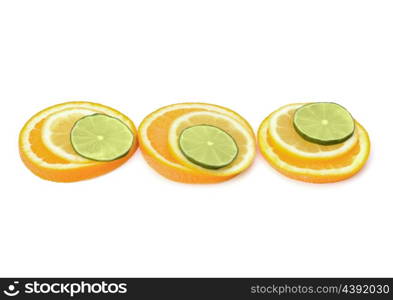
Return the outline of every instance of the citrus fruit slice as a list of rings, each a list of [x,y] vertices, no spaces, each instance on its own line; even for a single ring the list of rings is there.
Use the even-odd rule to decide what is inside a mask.
[[[307,104],[296,110],[294,117],[294,126],[297,132],[305,139],[311,142],[323,145],[335,145],[343,142],[349,139],[353,134],[355,130],[355,122],[350,113],[343,107],[335,103],[323,102],[318,103],[313,103]]]
[[[209,125],[197,125],[195,126],[189,127],[183,130],[179,138],[179,146],[183,154],[192,162],[202,167],[210,169],[217,169],[222,168],[232,163],[238,154],[238,148],[236,143],[230,135],[224,131],[216,127]]]
[[[136,133],[136,128],[131,120],[121,113],[109,107],[100,104],[88,102],[68,102],[49,107],[41,111],[28,120],[22,129],[19,136],[19,150],[21,158],[25,165],[36,175],[44,179],[60,182],[72,182],[95,177],[107,173],[125,163],[132,155],[136,151],[138,143],[134,138],[134,143],[127,155],[120,159],[109,162],[101,162],[87,161],[83,162],[71,160],[58,155],[50,150],[43,141],[43,137],[47,135],[43,131],[43,126],[48,117],[57,115],[60,119],[65,115],[61,114],[66,110],[86,110],[93,114],[98,112],[118,118],[127,125],[134,134]],[[62,138],[69,140],[69,136],[70,132],[68,132],[68,139],[65,133]]]
[[[254,135],[246,128],[236,120],[220,113],[208,111],[198,111],[184,114],[173,121],[169,129],[168,139],[169,143],[169,148],[174,158],[183,165],[203,173],[211,174],[215,174],[219,176],[227,176],[237,174],[248,168],[251,164],[254,158],[256,150]],[[190,162],[181,150],[181,144],[177,141],[187,127],[194,126],[200,126],[207,125],[216,127],[228,134],[235,144],[230,145],[230,153],[233,158],[231,163],[224,167],[217,170],[209,170],[204,167],[194,163]]]
[[[353,136],[343,143],[335,145],[326,146],[324,145],[320,145],[307,141],[297,133],[293,125],[293,118],[296,111],[305,104],[289,104],[273,112],[269,119],[268,130],[271,140],[272,146],[289,156],[301,159],[323,160],[335,158],[343,155],[350,151],[354,147],[356,146],[358,139],[358,135],[356,129]]]
[[[146,117],[142,122],[139,128],[138,135],[143,155],[149,165],[162,175],[171,180],[187,183],[208,183],[221,182],[230,179],[249,166],[252,162],[255,156],[255,141],[254,134],[252,129],[245,119],[236,113],[226,108],[216,105],[201,103],[181,103],[164,107],[157,110]],[[230,165],[219,170],[208,170],[192,163],[188,159],[184,159],[188,165],[181,164],[173,155],[169,146],[169,130],[173,122],[180,117],[191,112],[201,112],[201,111],[217,113],[235,120],[238,125],[252,137],[251,147],[249,152],[244,154],[250,162],[249,164],[243,164],[243,168],[237,168],[236,172],[226,170],[234,165],[239,158],[240,152],[235,161]],[[215,126],[224,130],[234,137],[233,134],[221,126]],[[176,138],[177,145],[179,134]],[[185,156],[181,153],[182,158]]]
[[[89,160],[75,152],[71,144],[70,137],[71,129],[78,120],[84,117],[99,112],[93,108],[69,108],[49,115],[44,121],[42,127],[42,140],[45,146],[54,154],[67,161],[76,163],[85,162],[91,162]]]
[[[360,171],[367,161],[370,151],[370,142],[369,137],[365,129],[358,123],[356,125],[358,136],[358,140],[354,148],[344,155],[334,159],[318,161],[305,159],[301,160],[288,156],[272,145],[272,138],[269,133],[269,126],[270,116],[263,121],[259,129],[258,134],[259,147],[263,155],[270,164],[277,170],[288,177],[298,180],[315,183],[327,183],[340,181],[351,177]]]
[[[132,146],[134,137],[128,126],[118,119],[104,114],[99,114],[95,114],[86,116],[78,120],[74,125],[71,131],[71,143],[74,150],[80,155],[85,158],[97,161],[111,161],[122,157],[127,154]]]

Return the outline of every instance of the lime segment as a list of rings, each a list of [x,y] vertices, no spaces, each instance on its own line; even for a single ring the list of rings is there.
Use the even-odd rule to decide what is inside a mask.
[[[128,153],[134,142],[134,136],[128,126],[118,119],[104,114],[93,114],[79,119],[72,128],[70,137],[72,146],[77,153],[82,156],[89,159],[99,161],[111,161],[122,157]]]
[[[238,146],[232,137],[224,131],[216,127],[209,125],[197,125],[195,126],[189,127],[183,130],[179,138],[179,145],[180,149],[186,158],[192,162],[202,167],[210,169],[218,169],[230,165],[236,158],[238,154]]]
[[[343,107],[335,103],[325,102],[321,102],[319,103],[315,103],[307,104],[299,108],[295,113],[293,122],[296,130],[305,140],[322,145],[333,145],[345,142],[347,140],[354,134],[355,128],[355,123],[350,113]]]

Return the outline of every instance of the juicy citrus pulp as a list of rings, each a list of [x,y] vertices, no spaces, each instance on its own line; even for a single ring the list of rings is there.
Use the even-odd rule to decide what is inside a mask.
[[[110,162],[96,162],[85,159],[81,160],[70,145],[63,148],[57,147],[69,143],[69,137],[70,131],[66,134],[58,135],[46,132],[52,128],[52,127],[46,123],[51,118],[50,124],[57,124],[65,129],[71,130],[71,128],[80,116],[81,111],[83,115],[90,114],[101,113],[116,117],[126,124],[135,135],[136,129],[132,121],[121,113],[109,107],[100,104],[88,102],[67,102],[50,107],[39,112],[30,119],[21,130],[19,138],[19,149],[21,157],[26,166],[35,174],[40,177],[49,180],[63,182],[71,182],[95,177],[106,173],[118,167],[128,160],[136,150],[138,145],[136,140],[127,155],[120,159]],[[52,148],[47,146],[48,142],[47,137],[55,137],[55,142],[50,141],[58,151],[52,151]],[[55,125],[55,132],[61,133],[61,130]],[[74,122],[69,119],[72,114],[73,116]]]
[[[353,136],[343,143],[329,146],[316,144],[308,141],[303,138],[298,134],[293,125],[293,120],[295,112],[305,104],[289,104],[277,110],[269,117],[268,132],[271,137],[272,146],[289,156],[300,159],[324,160],[336,158],[346,153],[357,145],[358,137],[356,129]]]
[[[89,159],[99,161],[111,161],[120,158],[127,154],[133,143],[134,137],[128,126],[118,119],[104,114],[97,114],[86,116],[78,120],[74,125],[71,131],[71,143],[74,150],[80,155]]]
[[[355,130],[355,123],[350,113],[343,107],[335,103],[323,102],[318,103],[313,103],[307,104],[299,108],[295,113],[293,121],[296,131],[305,139],[311,142],[323,145],[335,145],[343,142],[349,139],[353,134]]]
[[[169,148],[173,157],[183,165],[203,173],[215,174],[221,176],[226,176],[236,174],[238,174],[247,168],[252,163],[255,153],[255,139],[248,129],[232,118],[216,112],[208,111],[198,111],[194,112],[186,113],[174,120],[170,126],[168,136]],[[184,155],[179,147],[178,138],[185,128],[199,125],[207,125],[217,127],[224,131],[232,137],[238,150],[235,159],[228,165],[218,170],[209,170],[191,162]]]
[[[233,138],[226,132],[216,127],[209,125],[196,125],[184,129],[180,135],[179,140],[179,146],[183,154],[191,161],[200,166],[210,169],[218,169],[226,166],[232,163],[238,154],[238,148]]]
[[[182,103],[168,106],[161,108],[147,116],[140,125],[138,134],[142,152],[147,162],[159,173],[169,179],[181,182],[192,183],[207,183],[220,182],[231,178],[250,166],[255,156],[255,140],[253,131],[247,122],[240,116],[236,113],[226,108],[210,104],[198,103]],[[211,112],[228,118],[239,128],[238,132],[246,132],[248,138],[244,138],[244,135],[238,133],[239,139],[238,141],[234,134],[221,125],[213,124],[208,124],[218,127],[231,135],[235,140],[239,148],[239,153],[234,162],[228,166],[217,170],[209,170],[192,163],[183,154],[178,146],[178,140],[180,132],[173,137],[169,132],[174,122],[184,115],[192,112]],[[174,146],[178,148],[177,157],[173,150]],[[188,127],[198,124],[192,123],[187,123]]]
[[[69,108],[50,115],[44,120],[42,128],[42,140],[45,146],[54,154],[62,158],[71,162],[89,162],[89,160],[75,152],[71,144],[70,137],[70,133],[72,128],[77,121],[85,116],[97,113],[97,110],[89,108]]]
[[[292,154],[287,150],[276,146],[277,142],[272,134],[270,134],[270,124],[275,112],[263,121],[259,129],[258,134],[259,147],[263,155],[270,164],[281,173],[291,178],[308,182],[321,183],[334,182],[346,179],[360,171],[367,161],[370,151],[370,141],[366,130],[358,123],[356,123],[356,142],[354,147],[346,148],[346,152],[342,153],[338,156],[327,159],[312,159],[296,156]],[[283,107],[277,111],[285,110],[299,104],[294,104]]]

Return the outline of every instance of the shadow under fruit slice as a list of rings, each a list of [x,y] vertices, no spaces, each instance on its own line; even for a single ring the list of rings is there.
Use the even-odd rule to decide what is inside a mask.
[[[343,107],[335,103],[325,102],[321,102],[317,103],[313,103],[307,104],[299,108],[295,113],[293,123],[296,130],[305,140],[322,145],[334,145],[342,143],[349,139],[354,134],[355,128],[355,122],[350,113]]]
[[[195,125],[187,128],[183,130],[179,138],[179,146],[183,154],[192,162],[202,167],[209,169],[219,169],[227,166],[233,162],[238,154],[238,148],[236,143],[232,137],[227,133],[219,128],[209,125]]]
[[[73,156],[64,157],[52,151],[46,145],[43,140],[46,132],[43,132],[44,124],[50,116],[57,120],[56,116],[63,119],[65,110],[80,111],[90,111],[91,114],[100,113],[116,117],[126,124],[135,135],[136,129],[132,121],[123,114],[112,108],[100,104],[88,102],[68,102],[49,107],[41,111],[35,115],[25,124],[20,133],[19,140],[19,150],[21,158],[25,165],[36,175],[44,179],[59,182],[72,182],[92,178],[109,172],[120,166],[128,160],[136,150],[138,146],[136,138],[131,148],[125,157],[109,162],[98,162],[84,159],[84,162],[72,160]],[[66,145],[67,141],[61,142],[59,139],[55,144],[56,148],[59,145]],[[56,123],[61,124],[70,130],[72,126],[68,126],[68,121],[64,122]],[[62,136],[69,141],[70,131]],[[72,147],[66,147],[61,149],[65,151]],[[69,112],[66,117],[69,118]],[[76,154],[74,152],[68,154]],[[76,117],[73,122],[76,122]]]
[[[70,138],[73,149],[80,155],[85,158],[97,161],[110,161],[121,158],[128,153],[133,144],[134,136],[128,126],[118,119],[104,114],[96,114],[85,116],[77,121],[72,128]]]

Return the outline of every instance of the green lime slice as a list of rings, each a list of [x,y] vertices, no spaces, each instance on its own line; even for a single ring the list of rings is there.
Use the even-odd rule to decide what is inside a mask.
[[[335,103],[325,102],[318,103],[307,104],[301,107],[295,112],[294,119],[294,126],[296,130],[305,140],[322,145],[333,145],[345,142],[347,140],[354,134],[355,126],[355,121],[349,112],[343,107]]]
[[[209,169],[218,169],[230,165],[236,158],[239,152],[238,147],[234,139],[227,133],[219,128],[209,125],[197,125],[195,126],[189,127],[183,130],[179,138],[179,145],[180,149],[186,158],[192,162],[202,167]]]
[[[72,146],[78,154],[85,158],[97,161],[111,161],[122,157],[128,153],[134,142],[134,136],[128,126],[118,119],[104,114],[94,114],[83,117],[76,122],[72,128],[70,137]]]

